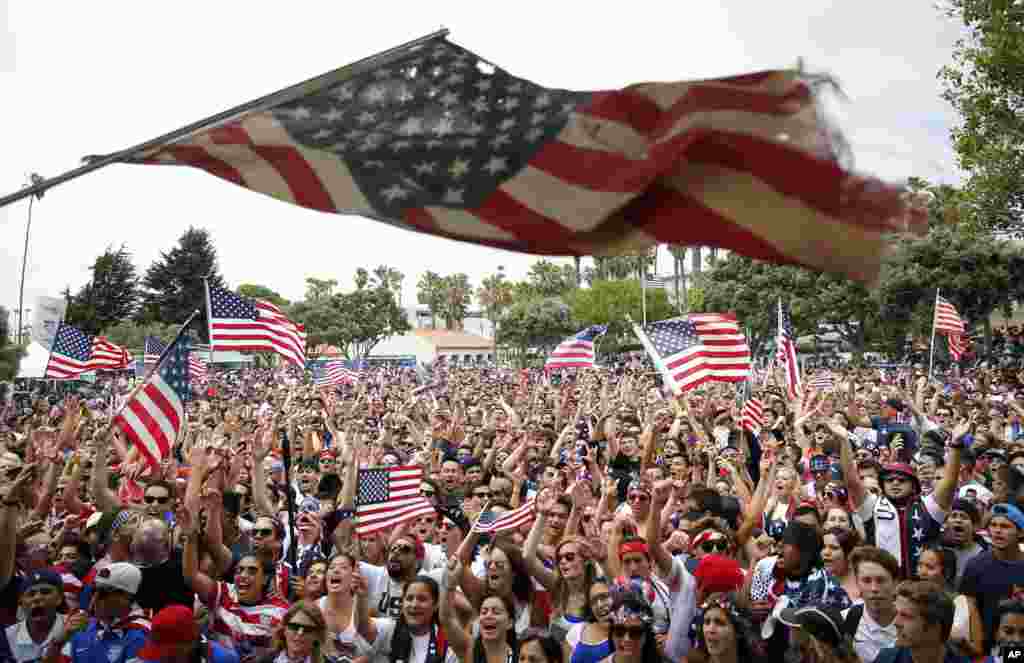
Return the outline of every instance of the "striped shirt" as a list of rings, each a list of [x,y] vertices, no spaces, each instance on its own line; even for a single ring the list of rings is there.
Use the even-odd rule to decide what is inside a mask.
[[[225,582],[218,582],[216,594],[213,603],[215,614],[213,629],[217,639],[220,643],[232,649],[247,651],[255,647],[269,647],[274,629],[279,626],[288,608],[288,603],[278,598],[270,598],[269,602],[251,606],[242,605],[239,601],[236,586]]]

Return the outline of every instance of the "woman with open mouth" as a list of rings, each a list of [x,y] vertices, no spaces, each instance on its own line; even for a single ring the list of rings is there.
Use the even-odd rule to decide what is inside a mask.
[[[454,663],[461,658],[460,654],[468,651],[469,642],[468,634],[462,630],[448,613],[447,587],[442,591],[441,586],[431,577],[422,575],[405,584],[401,599],[401,610],[397,619],[385,618],[370,618],[367,583],[356,567],[351,577],[356,595],[356,631],[365,642],[361,644],[359,654],[398,663]],[[439,614],[442,605],[446,612],[444,619]]]
[[[325,576],[326,595],[319,599],[317,604],[324,616],[327,632],[324,649],[324,654],[331,663],[350,663],[357,655],[356,647],[355,606],[353,578],[353,571],[358,568],[354,556],[344,552],[338,552],[331,557],[327,564]]]
[[[746,610],[738,605],[735,593],[728,594],[712,594],[699,607],[693,623],[694,642],[686,660],[690,663],[732,663],[752,661],[754,656],[753,643],[757,641],[750,615]]]

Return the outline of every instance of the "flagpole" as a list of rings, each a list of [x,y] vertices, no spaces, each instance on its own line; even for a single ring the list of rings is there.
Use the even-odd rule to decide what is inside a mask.
[[[661,373],[666,384],[668,384],[674,395],[678,396],[682,393],[678,388],[676,381],[672,379],[666,367],[656,351],[653,345],[642,328],[635,324],[635,323],[628,314],[625,319],[631,324],[635,334],[645,349],[646,353],[650,356],[657,370]]]
[[[209,358],[210,364],[215,364],[215,350],[212,327],[212,308],[209,289],[208,278],[204,277],[203,280],[204,286],[208,333],[209,349],[210,356]]]
[[[933,372],[934,350],[934,343],[936,330],[937,307],[940,294],[940,288],[936,289],[935,303],[933,307],[933,325],[931,334],[929,366],[928,378],[929,382],[932,380]]]
[[[0,198],[0,208],[29,196],[39,195],[53,187],[104,167],[121,161],[134,154],[183,138],[192,133],[233,118],[241,114],[287,102],[319,89],[356,76],[383,65],[402,55],[411,48],[447,36],[450,31],[442,29],[424,36],[359,60],[331,71],[231,108],[129,148],[110,154],[86,158],[86,164],[56,176],[39,181],[17,192]]]
[[[646,310],[646,271],[644,268],[641,272],[641,280],[642,302],[642,323],[645,327],[647,323]]]

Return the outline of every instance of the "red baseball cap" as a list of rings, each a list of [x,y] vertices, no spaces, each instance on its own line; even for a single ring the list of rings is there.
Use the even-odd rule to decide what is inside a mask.
[[[169,605],[158,612],[152,620],[149,637],[138,653],[138,658],[154,661],[161,660],[169,657],[178,649],[182,643],[193,643],[199,638],[199,630],[194,617],[193,610],[183,605]]]

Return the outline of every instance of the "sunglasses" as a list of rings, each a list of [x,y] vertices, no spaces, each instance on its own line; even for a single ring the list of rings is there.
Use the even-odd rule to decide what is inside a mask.
[[[274,532],[274,528],[261,528],[257,529],[252,529],[251,531],[253,538],[267,538],[273,536]]]
[[[558,562],[566,561],[571,563],[575,561],[578,556],[576,552],[566,552],[558,557]]]
[[[728,541],[725,539],[716,539],[712,540],[706,541],[701,544],[701,548],[705,553],[710,554],[716,551],[722,553],[728,550]]]
[[[474,492],[472,495],[474,498],[487,499],[491,498],[491,492]]]
[[[643,639],[646,633],[646,628],[642,626],[613,626],[611,629],[611,633],[614,638],[621,638],[628,637],[629,639],[638,641]]]
[[[628,496],[627,501],[630,502],[638,502],[642,503],[650,500],[650,496],[640,493],[635,493]]]
[[[306,634],[312,634],[317,632],[317,627],[313,625],[291,622],[287,624],[286,628],[293,633]]]
[[[146,504],[164,504],[170,501],[170,497],[168,496],[161,497],[155,496],[150,496],[148,495],[143,497]]]

